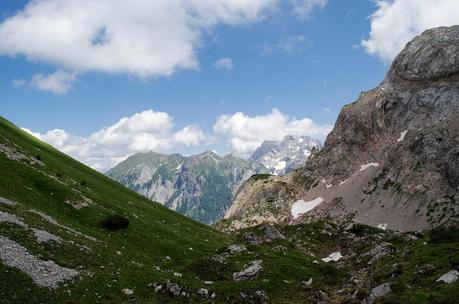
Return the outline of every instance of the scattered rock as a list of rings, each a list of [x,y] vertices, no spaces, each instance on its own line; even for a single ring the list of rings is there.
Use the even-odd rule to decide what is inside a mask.
[[[123,288],[122,293],[127,296],[132,296],[134,293],[135,292],[131,289],[126,289],[128,288],[124,289]]]
[[[243,241],[249,244],[256,245],[262,244],[263,243],[263,239],[256,235],[255,233],[251,232],[246,232],[242,233],[241,237]]]
[[[30,276],[34,283],[40,286],[50,288],[57,288],[60,283],[73,278],[78,275],[78,271],[60,266],[53,261],[43,261],[32,255],[28,252],[26,248],[7,238],[0,235],[0,259],[8,266],[17,268],[29,276]]]
[[[198,288],[197,294],[199,297],[207,299],[209,296],[209,292],[208,290],[204,288],[200,288],[199,290]]]
[[[243,245],[238,245],[234,244],[227,247],[226,251],[232,254],[236,254],[241,253],[247,251],[246,247]]]
[[[322,259],[325,263],[328,263],[332,261],[336,262],[340,260],[342,257],[343,259],[343,257],[340,252],[334,252],[329,255],[329,256]]]
[[[388,243],[383,243],[378,245],[364,255],[365,256],[371,256],[371,260],[367,263],[370,264],[370,265],[389,255],[391,255],[395,253],[395,248],[392,244]]]
[[[344,231],[349,232],[353,230],[354,228],[354,223],[350,222],[346,222],[348,223],[343,223],[341,226],[341,230]]]
[[[385,296],[391,292],[391,287],[390,283],[384,283],[372,289],[369,296],[361,303],[366,304],[373,304],[375,301],[376,300]]]
[[[178,284],[169,282],[166,285],[166,289],[170,296],[177,297],[181,295],[182,289]]]
[[[435,266],[430,264],[425,264],[427,265],[422,266],[420,270],[419,269],[418,274],[424,275],[425,274],[429,274],[433,272],[436,268]]]
[[[437,278],[437,282],[443,282],[447,284],[451,284],[457,281],[459,277],[459,271],[455,270],[452,270],[447,273],[443,274],[438,280]]]
[[[419,239],[415,236],[411,234],[408,234],[404,236],[404,239],[407,241],[415,241]]]
[[[265,240],[265,241],[269,240],[280,239],[285,239],[285,236],[274,226],[270,224],[262,224],[258,229],[263,232]]]
[[[241,271],[239,272],[233,273],[233,280],[236,281],[242,281],[249,280],[256,277],[261,273],[263,269],[261,260],[256,260],[258,261],[253,261],[245,268]]]
[[[313,280],[312,276],[311,278],[304,280],[303,280],[299,283],[302,283],[300,284],[304,286],[308,286],[312,285],[313,281]]]

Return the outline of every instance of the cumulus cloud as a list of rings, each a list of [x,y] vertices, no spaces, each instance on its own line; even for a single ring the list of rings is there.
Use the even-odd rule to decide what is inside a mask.
[[[72,89],[76,80],[77,74],[74,72],[67,72],[60,69],[55,72],[47,75],[43,74],[37,74],[33,76],[30,82],[31,87],[41,91],[46,91],[51,92],[58,95],[63,95]]]
[[[274,108],[271,113],[263,115],[251,117],[245,114],[240,112],[230,115],[223,115],[218,118],[214,126],[214,131],[227,139],[230,149],[241,156],[247,157],[265,140],[280,140],[286,135],[306,135],[323,140],[331,130],[333,126],[325,125],[321,125],[308,118],[296,119],[282,113]]]
[[[292,0],[293,7],[296,14],[302,17],[306,17],[310,15],[312,11],[316,9],[317,8],[324,8],[329,0]]]
[[[216,68],[223,69],[229,70],[227,71],[233,70],[234,66],[233,62],[231,58],[220,58],[215,62],[213,66]]]
[[[440,26],[450,26],[459,23],[459,1],[449,0],[377,0],[376,3],[378,8],[371,16],[371,29],[368,39],[362,41],[362,45],[369,54],[375,55],[385,61],[391,61],[413,37],[421,33],[427,29]]]
[[[89,71],[100,71],[110,73],[126,73],[140,77],[145,77],[170,75],[179,69],[190,69],[198,67],[197,49],[203,36],[219,24],[235,25],[255,22],[263,18],[266,12],[276,5],[279,0],[129,0],[42,0],[30,2],[20,11],[0,23],[0,53],[12,56],[23,55],[29,60],[49,63],[70,71],[84,72]]]
[[[134,153],[152,151],[167,153],[174,149],[180,149],[180,147],[188,147],[197,146],[205,141],[206,137],[199,127],[194,125],[187,126],[179,131],[175,131],[173,118],[168,114],[164,112],[158,112],[151,110],[147,110],[128,117],[124,117],[114,124],[106,128],[100,130],[85,137],[73,135],[59,129],[51,130],[43,134],[35,133],[27,129],[24,130],[55,147],[61,151],[71,156],[100,171],[105,171]]]
[[[186,146],[198,146],[198,145],[206,140],[206,137],[203,131],[196,125],[189,125],[174,134],[174,139],[177,143],[181,143],[185,145]]]

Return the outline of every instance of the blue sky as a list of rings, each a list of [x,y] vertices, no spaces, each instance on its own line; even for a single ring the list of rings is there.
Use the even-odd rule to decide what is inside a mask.
[[[303,130],[306,135],[324,138],[328,128],[333,125],[342,106],[355,100],[360,92],[375,87],[384,77],[389,65],[391,56],[408,40],[431,24],[422,25],[414,31],[408,19],[401,26],[407,28],[391,46],[394,50],[385,48],[385,35],[391,35],[391,23],[400,10],[417,9],[414,1],[412,7],[400,7],[399,1],[384,1],[356,0],[352,1],[332,0],[265,1],[255,8],[238,7],[234,17],[223,17],[216,21],[209,21],[204,12],[201,22],[206,24],[194,30],[200,37],[191,43],[196,62],[173,66],[173,71],[148,70],[147,74],[131,70],[129,65],[102,67],[83,56],[60,54],[54,40],[40,39],[34,42],[32,32],[16,33],[15,28],[30,26],[30,20],[21,19],[17,16],[29,1],[3,0],[0,4],[0,115],[29,130],[68,153],[101,170],[113,163],[99,162],[105,153],[85,158],[66,146],[61,133],[58,141],[47,131],[58,129],[64,131],[65,138],[86,143],[91,135],[118,122],[123,117],[129,117],[150,109],[157,113],[167,113],[170,126],[161,136],[173,136],[182,129],[191,125],[199,134],[194,142],[179,141],[157,148],[162,152],[196,153],[206,149],[214,149],[223,154],[233,151],[245,157],[259,140],[270,139],[270,134],[255,134],[253,139],[240,135],[245,146],[237,148],[237,122],[242,121],[248,124],[257,116],[263,124],[263,118],[277,109],[285,120],[282,124],[287,126],[308,117],[320,131]],[[69,77],[63,91],[42,81],[59,70]],[[118,154],[106,153],[114,162],[120,160],[128,154],[157,147],[143,144]],[[49,49],[57,48],[44,55],[35,44],[48,44]],[[67,10],[59,7],[56,14],[65,19]],[[428,5],[437,5],[433,1],[425,0],[427,7],[420,14],[428,14]],[[301,128],[285,127],[285,132],[293,131],[301,134]],[[48,16],[51,28],[59,27],[52,16]],[[105,26],[96,39],[105,40]],[[226,114],[226,124],[215,125]],[[139,44],[149,38],[139,34]],[[237,112],[241,112],[243,120],[232,116]],[[105,19],[107,32],[110,33],[110,22]],[[56,0],[41,0],[43,6]],[[164,28],[176,26],[165,21]],[[4,37],[11,39],[12,43],[2,42]],[[374,12],[380,12],[383,17],[374,17]],[[256,9],[255,16],[246,14],[247,9],[252,13]],[[40,15],[40,6],[32,12]],[[222,59],[224,64],[218,67],[217,61]],[[7,29],[7,23],[17,22]],[[145,1],[136,0],[139,6]],[[282,134],[275,133],[276,140]],[[158,128],[154,126],[153,137]],[[298,7],[306,10],[299,13]],[[138,43],[134,38],[129,43]],[[363,39],[370,42],[362,45]]]

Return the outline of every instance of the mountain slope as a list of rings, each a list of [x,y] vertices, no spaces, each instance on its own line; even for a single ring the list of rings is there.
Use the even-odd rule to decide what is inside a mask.
[[[227,223],[235,220],[238,227],[250,226],[253,218],[259,216],[256,224],[264,221],[285,222],[307,220],[329,217],[339,220],[353,219],[358,222],[402,231],[428,229],[445,222],[456,223],[459,219],[459,152],[459,26],[428,30],[410,42],[394,61],[384,81],[375,89],[362,93],[357,101],[343,108],[333,130],[328,136],[323,150],[312,155],[304,167],[282,179],[253,180],[241,189],[227,218]],[[288,195],[276,196],[281,190],[272,191],[280,186]],[[262,204],[269,198],[271,203],[269,209]]]
[[[178,154],[166,155],[153,152],[135,154],[107,172],[108,176],[135,191],[155,201],[160,202],[169,208],[204,223],[210,223],[221,218],[229,207],[236,191],[242,183],[253,174],[266,171],[264,167],[260,165],[252,166],[246,161],[231,155],[223,157],[209,151],[199,155],[187,157]]]
[[[298,168],[302,167],[307,159],[311,154],[314,149],[321,149],[321,143],[317,140],[311,138],[307,136],[295,136],[287,135],[280,141],[265,141],[253,154],[249,160],[250,163],[262,165],[269,169],[269,173],[276,175],[284,175]]]
[[[401,261],[406,269],[415,269],[413,264],[419,259],[427,259],[437,267],[421,280],[412,281],[405,276],[393,281],[398,287],[391,295],[405,299],[413,296],[413,292],[401,287],[406,283],[416,288],[415,296],[425,303],[423,293],[428,292],[441,301],[449,301],[457,296],[457,287],[432,282],[448,270],[458,251],[451,245],[433,244],[433,253],[416,250],[413,258],[406,258],[405,250],[409,248],[424,248],[423,243],[431,240],[426,235],[416,241],[405,242],[400,235],[376,233],[363,227],[358,228],[366,235],[358,241],[348,242],[354,234],[342,232],[337,226],[333,236],[322,236],[320,232],[327,223],[295,226],[280,230],[271,226],[262,226],[235,236],[226,236],[150,201],[39,141],[0,117],[0,165],[2,177],[0,181],[0,303],[269,303],[342,303],[343,299],[354,302],[369,296],[373,287],[389,277],[381,272],[396,261]],[[350,283],[350,274],[357,269],[351,254],[363,255],[369,245],[376,245],[383,241],[391,241],[399,252],[377,263],[367,275],[360,274],[365,280],[358,284]],[[113,214],[127,217],[130,221],[127,228],[117,231],[110,231],[101,227],[100,221]],[[321,260],[343,244],[344,263],[328,263]],[[446,251],[452,256],[438,258]]]

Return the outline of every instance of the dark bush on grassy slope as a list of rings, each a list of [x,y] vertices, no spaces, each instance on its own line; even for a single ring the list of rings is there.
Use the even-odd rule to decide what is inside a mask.
[[[105,229],[109,230],[110,231],[117,231],[119,230],[128,228],[130,222],[128,218],[123,216],[115,215],[109,215],[104,219],[100,222],[101,226]]]
[[[450,227],[442,226],[434,229],[429,232],[429,236],[431,244],[432,243],[454,243],[459,242],[459,228],[457,227]]]

